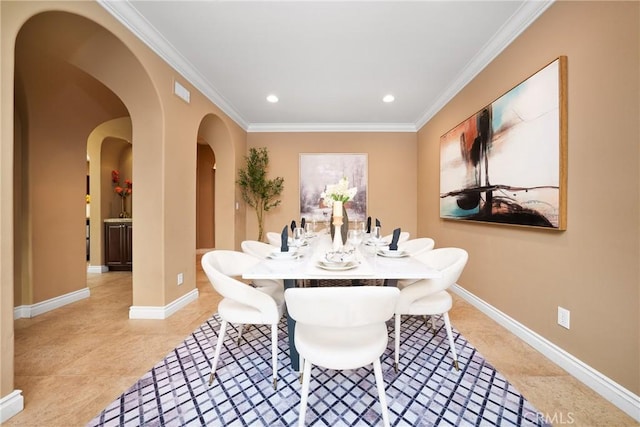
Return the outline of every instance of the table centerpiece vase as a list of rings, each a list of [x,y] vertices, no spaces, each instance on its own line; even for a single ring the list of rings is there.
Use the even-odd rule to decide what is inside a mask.
[[[333,243],[332,247],[333,251],[339,251],[343,249],[344,240],[342,231],[343,219],[344,210],[343,202],[339,201],[333,201],[332,225],[333,239]]]

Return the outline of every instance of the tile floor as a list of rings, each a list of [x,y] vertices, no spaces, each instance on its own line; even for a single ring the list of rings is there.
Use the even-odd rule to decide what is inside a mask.
[[[15,320],[15,388],[23,390],[25,409],[2,425],[8,426],[83,426],[196,329],[215,311],[219,300],[200,268],[198,258],[197,283],[201,297],[166,320],[129,320],[128,313],[132,298],[131,274],[126,272],[86,275],[92,297],[30,319]],[[541,412],[555,425],[598,426],[635,426],[639,424],[544,357],[535,350],[463,300],[454,296],[455,304],[450,314],[453,324],[478,350],[492,364]]]

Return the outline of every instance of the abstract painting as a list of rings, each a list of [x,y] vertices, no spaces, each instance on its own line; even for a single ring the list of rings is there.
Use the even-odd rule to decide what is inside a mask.
[[[349,187],[357,187],[357,192],[354,198],[345,204],[349,221],[365,221],[367,209],[367,154],[342,153],[338,154],[323,154],[300,154],[300,218],[304,217],[307,221],[324,222],[328,223],[331,215],[331,209],[323,205],[320,195],[328,184],[337,184],[340,179],[344,177],[348,179]]]
[[[567,57],[560,57],[443,135],[440,140],[440,218],[539,227],[558,230],[566,230],[566,190],[567,108],[566,91]]]

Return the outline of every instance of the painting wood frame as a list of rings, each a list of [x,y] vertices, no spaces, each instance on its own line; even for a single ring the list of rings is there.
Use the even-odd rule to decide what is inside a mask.
[[[345,204],[349,221],[365,221],[367,213],[367,202],[368,158],[367,153],[301,153],[299,158],[300,176],[300,195],[299,202],[300,218],[304,217],[307,221],[324,222],[328,223],[331,215],[331,208],[323,206],[320,196],[328,184],[337,184],[341,178],[346,177],[349,182],[349,187],[357,187],[357,192],[354,198]]]
[[[555,230],[566,230],[567,158],[567,57],[561,56],[503,95],[440,137],[440,217],[444,219],[462,220],[536,227]]]

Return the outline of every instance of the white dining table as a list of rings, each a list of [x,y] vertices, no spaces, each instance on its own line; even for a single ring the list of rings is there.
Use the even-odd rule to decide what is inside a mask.
[[[332,250],[332,241],[326,234],[307,239],[307,244],[299,248],[293,248],[294,255],[272,259],[265,259],[242,274],[243,279],[253,280],[262,279],[284,280],[285,289],[295,287],[299,280],[339,280],[352,279],[355,284],[358,279],[382,279],[386,283],[395,284],[398,279],[412,279],[435,278],[441,277],[441,272],[410,256],[397,257],[383,256],[383,245],[370,245],[363,243],[355,251],[353,256],[354,268],[339,270],[330,270],[320,267],[319,262],[325,260],[326,253]],[[290,355],[293,370],[299,371],[299,356],[295,349],[294,338],[295,322],[289,316],[287,320]],[[274,252],[279,252],[280,248],[274,247]]]

